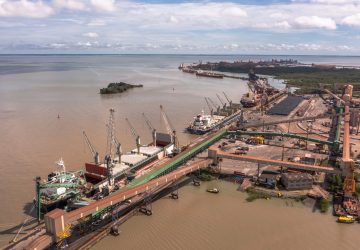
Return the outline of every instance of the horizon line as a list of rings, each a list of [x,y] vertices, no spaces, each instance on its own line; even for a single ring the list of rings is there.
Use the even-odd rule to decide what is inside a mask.
[[[248,53],[240,54],[229,54],[223,53],[225,54],[217,53],[219,54],[205,53],[169,53],[0,53],[0,56],[29,56],[34,55],[39,56],[56,55],[60,56],[73,55],[83,56],[94,55],[124,55],[128,56],[135,55],[133,56],[140,55],[158,55],[181,56],[313,56],[334,57],[360,57],[360,53],[359,55],[333,54],[251,54],[253,53],[246,54]]]

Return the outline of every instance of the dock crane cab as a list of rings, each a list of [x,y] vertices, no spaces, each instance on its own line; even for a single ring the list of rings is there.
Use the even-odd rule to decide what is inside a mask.
[[[147,125],[152,135],[153,143],[154,146],[156,147],[157,132],[155,128],[152,125],[150,121],[146,116],[145,113],[142,113],[143,117],[144,118]]]
[[[161,115],[165,124],[166,129],[168,133],[171,137],[171,141],[174,145],[174,148],[173,153],[176,154],[180,153],[181,150],[180,150],[178,141],[176,133],[176,131],[170,122],[170,121],[167,115],[164,110],[163,106],[161,105],[160,104],[160,109]]]
[[[84,130],[83,133],[84,139],[90,150],[92,154],[95,164],[100,164],[100,159],[98,151],[97,151],[90,141],[90,140],[86,134]]]
[[[140,148],[141,144],[140,141],[140,137],[128,119],[129,118],[125,118],[128,125],[131,131],[133,137],[134,137],[137,149],[137,154],[140,154]]]

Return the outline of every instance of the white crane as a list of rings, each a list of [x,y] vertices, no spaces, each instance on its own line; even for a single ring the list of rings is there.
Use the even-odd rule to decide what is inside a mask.
[[[111,160],[112,158],[113,160],[114,156],[113,152],[116,147],[115,136],[115,130],[114,115],[115,111],[112,107],[109,111],[110,111],[109,120],[107,125],[107,145],[106,158],[110,157]]]
[[[135,140],[137,149],[137,153],[140,154],[140,147],[141,145],[140,140],[140,136],[139,136],[134,128],[128,119],[129,118],[125,118],[127,122],[127,123],[129,126],[132,134]]]
[[[213,109],[207,97],[205,97],[205,100],[209,109],[211,116],[213,116]]]
[[[157,133],[155,128],[152,125],[150,121],[146,116],[145,113],[142,113],[143,117],[144,118],[147,125],[152,135],[153,141],[153,145],[156,146]]]
[[[90,141],[90,140],[86,134],[84,130],[83,133],[84,139],[88,146],[92,154],[95,164],[99,164],[100,163],[99,154],[97,150],[95,148]]]
[[[169,135],[170,133],[171,137],[171,141],[174,145],[174,153],[176,153],[180,152],[178,145],[178,139],[177,141],[176,131],[170,122],[170,121],[167,115],[164,110],[162,105],[160,105],[160,107],[161,115],[165,124],[166,129]]]
[[[118,155],[119,161],[118,159],[119,163],[121,163],[122,149],[121,144],[117,139],[115,136],[116,150],[116,154]]]
[[[213,106],[217,111],[218,113],[220,109],[220,106],[217,105],[217,103],[215,103],[209,96],[208,99]]]
[[[231,108],[232,105],[232,102],[226,94],[224,91],[223,93],[228,102]]]
[[[224,109],[226,106],[226,104],[217,93],[216,95],[220,102],[223,106]]]

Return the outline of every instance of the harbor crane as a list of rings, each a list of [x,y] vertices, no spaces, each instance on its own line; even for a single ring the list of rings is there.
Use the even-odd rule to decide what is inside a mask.
[[[112,107],[109,111],[110,112],[108,124],[106,125],[107,127],[107,144],[106,157],[104,158],[109,158],[109,156],[112,160],[113,156],[113,152],[116,147],[115,138],[115,128],[114,115],[115,111]]]
[[[223,106],[224,109],[226,106],[226,104],[217,93],[216,95],[220,102]]]
[[[146,116],[145,113],[142,113],[144,119],[152,135],[153,143],[154,146],[156,147],[157,132],[155,128],[153,126],[150,121]]]
[[[118,162],[121,163],[122,149],[121,144],[115,136],[114,140],[115,138],[116,149],[116,153],[118,156]]]
[[[90,140],[86,134],[84,130],[83,133],[84,139],[88,146],[92,154],[95,164],[100,164],[99,154],[97,150],[95,148],[90,141]]]
[[[130,128],[132,134],[135,139],[137,150],[137,154],[140,154],[140,147],[141,145],[140,140],[140,136],[139,136],[134,128],[128,119],[129,118],[125,118],[127,122],[127,123]]]
[[[179,148],[178,141],[176,134],[176,130],[175,129],[171,123],[167,115],[164,110],[163,106],[161,105],[160,104],[160,109],[161,115],[165,124],[166,129],[169,135],[170,133],[171,137],[171,141],[174,145],[174,149],[173,151],[174,153],[178,153],[180,152]]]
[[[211,116],[213,116],[213,109],[207,97],[205,97],[205,100],[209,109]]]
[[[217,111],[218,113],[220,109],[220,105],[219,107],[209,96],[208,99],[213,106]]]
[[[228,102],[231,108],[232,104],[232,100],[227,96],[225,92],[223,92],[224,95]]]

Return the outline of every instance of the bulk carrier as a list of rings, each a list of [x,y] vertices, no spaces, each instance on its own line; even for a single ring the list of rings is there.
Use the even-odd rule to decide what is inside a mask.
[[[228,105],[221,99],[219,95],[217,96],[222,105],[222,108],[214,102],[211,98],[205,97],[205,100],[208,106],[210,111],[210,115],[206,115],[202,109],[201,113],[194,117],[193,120],[186,129],[187,132],[193,134],[198,134],[200,135],[205,134],[211,131],[222,127],[236,120],[240,116],[241,112],[241,105],[233,103],[223,91],[223,93],[228,102]],[[215,109],[217,111],[212,111]]]
[[[252,71],[250,71],[249,76],[249,81],[248,83],[249,91],[243,95],[240,101],[241,105],[245,108],[250,108],[258,106],[260,104],[264,105],[268,103],[271,98],[276,94],[279,93],[279,90],[269,85],[267,79],[265,78],[261,78],[258,76]]]

